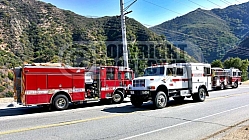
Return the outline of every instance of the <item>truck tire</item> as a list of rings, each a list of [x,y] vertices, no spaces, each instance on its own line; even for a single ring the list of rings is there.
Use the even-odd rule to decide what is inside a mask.
[[[193,100],[197,102],[201,102],[205,101],[206,95],[206,90],[205,89],[201,87],[200,89],[199,87],[198,93],[193,94],[192,99],[193,97]]]
[[[225,87],[224,83],[221,83],[220,88],[222,90],[226,89],[225,88]]]
[[[140,97],[133,95],[131,95],[130,99],[133,106],[136,107],[141,107],[143,103],[143,101]]]
[[[185,97],[183,96],[179,96],[181,97],[173,97],[173,98],[176,102],[180,102],[184,100]]]
[[[163,108],[167,106],[168,99],[166,95],[163,91],[159,91],[159,93],[158,91],[153,100],[153,102],[154,106],[159,109]]]
[[[123,102],[124,98],[123,93],[121,91],[117,90],[118,91],[115,91],[112,97],[112,101],[114,104],[118,104]]]
[[[238,82],[235,82],[233,86],[233,88],[237,88],[238,86]]]
[[[68,108],[69,104],[68,98],[64,95],[60,94],[56,96],[53,101],[53,107],[57,110],[64,110]]]

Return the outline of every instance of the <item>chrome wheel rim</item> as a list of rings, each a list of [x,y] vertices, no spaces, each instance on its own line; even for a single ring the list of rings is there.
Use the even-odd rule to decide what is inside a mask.
[[[235,81],[234,86],[236,88],[238,86],[236,82]]]
[[[57,101],[57,107],[60,108],[64,108],[66,104],[66,100],[63,98],[59,98]]]
[[[113,97],[113,101],[115,102],[119,102],[121,99],[122,98],[120,94],[114,94]]]
[[[164,106],[166,101],[165,102],[165,97],[162,95],[159,96],[157,102],[158,100],[158,105],[163,106]]]
[[[200,99],[204,100],[205,98],[205,90],[204,89],[200,89],[200,94],[199,92]]]

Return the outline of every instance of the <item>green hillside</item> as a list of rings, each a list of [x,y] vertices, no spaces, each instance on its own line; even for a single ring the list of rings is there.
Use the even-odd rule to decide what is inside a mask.
[[[195,45],[188,45],[189,48],[191,48],[188,53],[199,54],[194,57],[201,62],[201,59],[197,57],[203,54],[206,61],[210,62],[216,59],[222,59],[230,49],[232,49],[242,40],[248,35],[249,31],[249,20],[248,16],[249,12],[249,2],[243,4],[230,6],[224,9],[220,9],[206,10],[198,9],[187,14],[183,16],[165,22],[159,25],[153,27],[150,29],[156,32],[156,33],[166,35],[166,37],[170,42],[181,41],[185,41],[190,42]],[[201,49],[201,53],[195,51]]]
[[[78,15],[70,11],[59,9],[51,4],[49,4],[36,0],[0,0],[0,65],[1,69],[11,68],[22,65],[23,63],[42,62],[62,62],[72,66],[79,66],[86,67],[94,64],[101,65],[123,65],[122,56],[122,45],[121,22],[120,16],[95,18],[90,18]],[[137,74],[141,74],[145,67],[152,64],[151,63],[176,61],[176,59],[190,61],[196,61],[195,59],[173,46],[166,40],[164,36],[160,36],[150,30],[135,20],[130,18],[126,18],[127,34],[130,68],[134,69]],[[0,78],[0,86],[4,85],[7,86],[5,82],[9,71],[2,70]],[[8,88],[2,88],[1,92],[7,93],[12,84],[8,82]]]
[[[122,37],[120,23],[120,17],[112,17],[90,18],[78,15],[70,11],[59,9],[52,5],[40,1],[32,0],[0,0],[0,5],[1,9],[0,16],[0,25],[1,29],[0,44],[2,51],[13,53],[16,58],[18,63],[22,63],[24,61],[29,62],[63,62],[75,66],[87,66],[94,61],[99,64],[104,64],[114,65],[113,61],[122,59]],[[165,46],[169,45],[169,43],[163,39],[165,38],[157,35],[145,27],[134,19],[127,18],[126,22],[127,26],[127,39],[129,43],[128,50],[132,50],[130,58],[137,59],[143,59],[141,52],[144,48],[142,46],[151,45],[151,42],[146,44],[145,42],[141,43],[141,41],[152,41],[155,46],[159,42]],[[174,47],[169,50],[164,50],[165,52],[169,51],[169,55],[177,55]],[[116,52],[111,52],[113,48],[113,42],[110,41],[117,41],[114,43],[115,49],[119,48],[118,55],[117,57]],[[189,60],[194,61],[194,59],[186,55],[185,55]],[[168,59],[166,55],[165,58],[159,57],[157,59]],[[11,67],[13,62],[8,61]],[[147,60],[145,60],[144,64],[147,65]],[[115,63],[121,65],[123,63]],[[134,52],[135,49],[137,53]]]
[[[238,46],[239,47],[237,47],[233,49],[229,50],[223,58],[223,60],[224,60],[230,57],[238,57],[243,60],[245,59],[249,59],[249,37],[247,38],[241,42]]]

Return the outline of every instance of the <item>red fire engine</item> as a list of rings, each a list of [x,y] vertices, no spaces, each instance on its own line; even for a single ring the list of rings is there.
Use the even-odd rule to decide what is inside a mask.
[[[16,101],[21,104],[26,106],[33,105],[51,106],[58,110],[63,110],[68,108],[69,103],[73,103],[93,101],[98,101],[106,99],[112,100],[115,103],[121,103],[126,96],[126,89],[131,82],[133,75],[133,71],[129,69],[123,67],[113,66],[103,66],[93,67],[89,69],[78,67],[70,67],[50,65],[51,66],[42,66],[37,64],[34,66],[30,66],[19,67],[14,69],[15,77],[14,83],[15,97]]]
[[[224,69],[216,67],[217,68],[212,68],[212,88],[215,89],[224,89],[228,87],[237,88],[240,83],[241,85],[241,71],[238,69],[232,68],[228,69]]]

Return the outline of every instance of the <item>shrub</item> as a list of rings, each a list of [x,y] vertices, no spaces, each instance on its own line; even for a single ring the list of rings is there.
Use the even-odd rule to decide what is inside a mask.
[[[10,91],[8,91],[5,95],[5,97],[13,97],[14,93]]]
[[[5,87],[1,86],[0,87],[0,92],[4,91],[5,89]]]
[[[12,72],[8,72],[8,78],[13,81],[13,78],[14,76]]]

